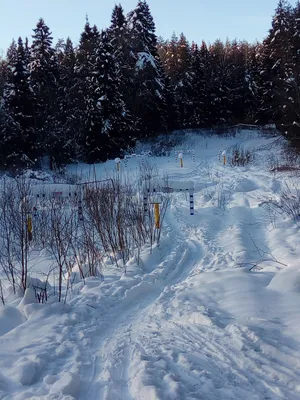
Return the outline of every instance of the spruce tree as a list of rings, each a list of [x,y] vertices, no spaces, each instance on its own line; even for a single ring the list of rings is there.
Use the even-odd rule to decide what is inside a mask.
[[[119,83],[119,90],[128,110],[132,113],[134,108],[134,102],[133,100],[135,96],[134,80],[136,59],[131,46],[131,40],[126,17],[125,17],[123,9],[121,5],[115,5],[112,13],[111,24],[107,32],[112,48],[112,53],[114,57]]]
[[[81,155],[78,130],[78,104],[77,106],[78,96],[75,87],[75,74],[76,56],[71,39],[68,37],[59,57],[59,76],[58,99],[57,99],[59,106],[57,116],[57,120],[59,121],[60,131],[60,140],[56,143],[60,147],[61,161],[67,162],[79,157]]]
[[[101,126],[97,126],[97,130],[91,130],[89,138],[89,158],[97,160],[105,160],[109,157],[119,155],[121,151],[131,146],[133,142],[132,131],[133,121],[124,103],[120,89],[120,80],[118,76],[118,71],[113,53],[113,47],[110,41],[110,37],[107,31],[102,31],[101,38],[97,51],[97,55],[93,73],[91,83],[95,89],[95,94],[97,98],[96,108]]]
[[[164,72],[158,56],[157,43],[157,38],[155,34],[155,25],[148,5],[146,1],[139,1],[135,10],[130,13],[128,17],[128,25],[130,32],[130,42],[132,50],[136,60],[135,66],[133,110],[134,116],[138,122],[139,132],[139,136],[149,136],[154,135],[165,130],[166,126],[165,112],[166,108],[165,87],[165,81]]]
[[[262,69],[262,84],[263,96],[260,108],[263,119],[267,122],[283,122],[286,118],[286,111],[288,100],[290,96],[289,92],[290,88],[287,84],[291,70],[291,60],[292,62],[290,42],[289,38],[291,33],[291,10],[289,4],[284,0],[279,0],[279,2],[272,20],[272,25],[268,37],[264,40],[261,54],[263,66]]]
[[[45,23],[43,19],[40,19],[34,31],[31,49],[30,76],[30,84],[34,95],[36,123],[38,137],[37,142],[38,147],[41,151],[41,155],[46,154],[54,158],[57,153],[58,148],[57,144],[60,140],[59,136],[60,134],[56,119],[58,108],[57,98],[58,72],[58,65],[54,50],[52,46],[52,37],[49,28]]]
[[[100,34],[96,26],[91,27],[88,20],[85,25],[84,30],[81,35],[79,46],[76,56],[75,71],[75,82],[74,89],[77,94],[76,99],[77,110],[76,114],[79,139],[79,143],[82,150],[82,156],[86,161],[91,162],[95,161],[99,153],[97,149],[93,149],[99,145],[94,141],[102,127],[102,123],[97,104],[99,96],[97,92],[99,88],[97,81],[100,76],[97,71],[96,67],[97,61],[98,51],[100,43]],[[97,156],[93,155],[96,151]]]
[[[12,124],[10,129],[6,127],[4,136],[2,139],[6,144],[6,164],[23,165],[28,165],[32,164],[36,153],[35,120],[33,98],[29,83],[29,74],[25,50],[22,39],[20,37],[13,57],[9,57],[9,66],[10,72],[8,75],[6,84],[4,88],[3,101],[3,107],[5,111],[6,119],[8,115]]]

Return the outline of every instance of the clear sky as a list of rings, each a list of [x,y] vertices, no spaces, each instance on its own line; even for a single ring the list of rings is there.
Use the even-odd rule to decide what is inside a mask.
[[[156,24],[156,34],[168,39],[174,30],[177,34],[183,32],[190,41],[200,42],[203,38],[206,42],[212,42],[218,38],[222,40],[230,39],[244,39],[250,42],[263,39],[266,35],[271,23],[271,18],[279,0],[147,0]],[[133,9],[137,5],[137,0],[22,0],[0,0],[0,55],[6,51],[13,38],[17,39],[19,36],[31,38],[32,30],[35,26],[38,19],[42,16],[52,32],[55,41],[59,38],[70,36],[74,43],[77,44],[85,23],[85,17],[87,13],[91,24],[96,24],[100,30],[109,26],[112,9],[115,3],[121,3],[126,13]],[[291,5],[295,5],[295,0],[290,0]]]

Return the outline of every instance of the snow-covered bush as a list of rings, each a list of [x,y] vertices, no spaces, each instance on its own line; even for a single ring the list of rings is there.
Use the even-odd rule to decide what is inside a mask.
[[[300,188],[295,185],[292,187],[287,183],[285,183],[285,188],[281,191],[279,201],[277,202],[272,202],[273,207],[289,216],[291,219],[299,224],[300,218]]]
[[[227,157],[227,161],[229,165],[233,167],[238,166],[245,166],[252,162],[254,158],[254,154],[249,150],[242,147],[237,144],[231,150],[228,156]]]

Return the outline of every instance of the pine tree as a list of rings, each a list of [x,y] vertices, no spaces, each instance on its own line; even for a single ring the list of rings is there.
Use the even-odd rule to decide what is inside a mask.
[[[134,106],[133,100],[135,95],[134,80],[136,59],[131,46],[131,40],[126,17],[125,16],[121,5],[115,5],[112,13],[111,24],[107,32],[112,48],[112,53],[114,57],[115,61],[118,78],[120,83],[119,86],[119,90],[126,105],[126,107],[132,114]]]
[[[191,108],[190,118],[189,122],[189,126],[196,128],[197,127],[205,126],[207,121],[208,105],[206,100],[207,96],[207,78],[206,73],[208,54],[206,45],[203,41],[202,43],[200,51],[197,45],[192,45],[191,62],[191,69],[192,73],[191,82],[191,89],[192,89],[190,98]]]
[[[247,44],[243,42],[239,44],[235,39],[229,46],[228,53],[229,63],[228,74],[226,78],[227,83],[227,87],[229,91],[228,95],[229,101],[228,107],[231,108],[231,122],[235,124],[245,122],[246,110],[246,99],[248,100],[250,98],[250,94],[246,79]]]
[[[76,113],[79,144],[82,149],[82,157],[89,162],[94,162],[96,157],[92,156],[93,151],[93,147],[97,146],[94,139],[99,131],[101,130],[102,124],[101,118],[97,106],[98,98],[98,85],[96,81],[99,77],[96,67],[98,50],[100,43],[100,34],[96,26],[91,27],[87,20],[81,36],[78,50],[76,54],[75,73],[75,82],[74,89],[76,93],[76,105],[77,109]]]
[[[2,97],[4,88],[6,80],[7,80],[8,72],[8,65],[7,60],[2,60],[1,58],[0,63],[0,100]]]
[[[101,126],[97,126],[96,130],[91,130],[88,139],[90,149],[89,156],[89,160],[105,160],[109,157],[120,154],[120,152],[133,144],[132,131],[133,122],[129,113],[127,110],[120,91],[120,80],[118,76],[118,71],[113,53],[113,48],[107,31],[101,32],[101,38],[97,52],[96,62],[92,76],[91,84],[95,89],[95,93],[97,96],[97,101],[96,108]]]
[[[56,121],[56,117],[58,109],[57,98],[58,70],[57,60],[52,45],[52,37],[49,28],[41,18],[34,30],[33,40],[31,48],[30,77],[30,83],[35,99],[35,107],[36,123],[38,136],[37,141],[37,145],[41,150],[41,154],[47,154],[54,158],[57,152],[58,146],[55,144],[60,141],[59,134],[60,136],[59,128]]]
[[[29,84],[29,74],[25,50],[22,39],[19,38],[17,46],[14,52],[14,56],[9,58],[9,66],[10,72],[8,75],[6,84],[4,88],[3,102],[3,106],[5,110],[6,120],[8,115],[12,125],[12,129],[6,128],[6,133],[2,139],[6,144],[6,164],[23,165],[29,165],[33,160],[36,154],[35,141],[35,119],[32,94]]]
[[[285,120],[286,110],[289,96],[289,87],[287,84],[291,71],[291,51],[289,38],[291,33],[291,10],[289,4],[284,0],[279,0],[279,2],[272,20],[272,25],[268,37],[264,40],[261,54],[263,66],[262,71],[262,81],[263,99],[260,108],[264,121],[281,122]]]
[[[300,1],[298,1],[295,6],[291,13],[291,27],[289,36],[290,48],[291,62],[290,69],[287,75],[286,83],[289,95],[287,105],[285,109],[285,122],[288,124],[292,124],[298,127],[299,132],[297,132],[297,136],[300,136],[300,129],[299,131],[300,123]]]
[[[128,17],[128,26],[130,31],[131,47],[136,60],[135,68],[133,110],[134,116],[138,122],[140,136],[151,136],[163,131],[167,128],[165,116],[166,105],[165,92],[165,81],[164,72],[158,56],[157,45],[157,38],[155,34],[155,26],[148,4],[144,1],[139,1],[135,10],[130,13]]]
[[[60,131],[60,140],[56,143],[60,148],[61,162],[67,162],[79,157],[81,155],[78,131],[78,107],[77,103],[78,99],[75,87],[75,74],[76,56],[71,39],[67,38],[66,42],[60,51],[59,62],[59,75],[58,100],[59,107],[57,115],[57,120],[59,121]]]

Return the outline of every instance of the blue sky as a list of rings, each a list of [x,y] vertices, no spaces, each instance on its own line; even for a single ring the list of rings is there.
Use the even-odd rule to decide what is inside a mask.
[[[249,41],[262,40],[266,35],[271,23],[271,18],[279,0],[167,0],[147,0],[156,24],[157,34],[169,39],[174,30],[177,34],[184,32],[189,41],[199,42],[203,39],[208,42],[213,42],[217,37],[225,41],[226,37],[230,39],[245,39]],[[108,26],[110,22],[111,12],[115,3],[120,1],[109,0],[0,0],[1,19],[0,28],[0,54],[6,51],[13,38],[24,37],[30,37],[38,19],[42,16],[50,28],[55,39],[70,36],[74,43],[77,43],[85,22],[85,15],[88,14],[90,22],[102,29]],[[120,0],[126,13],[136,6],[138,0]],[[290,1],[293,6],[295,1]]]

